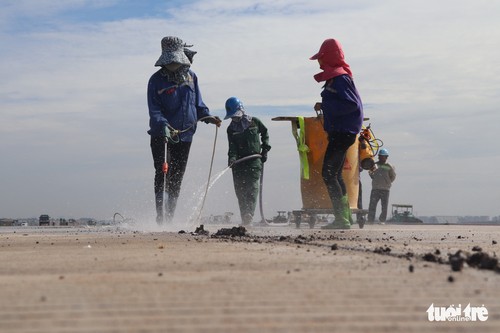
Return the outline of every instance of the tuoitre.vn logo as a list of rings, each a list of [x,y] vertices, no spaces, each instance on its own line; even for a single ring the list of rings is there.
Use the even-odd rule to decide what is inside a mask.
[[[463,309],[460,303],[458,306],[451,305],[447,307],[438,306],[434,306],[432,303],[427,310],[428,318],[429,321],[486,321],[488,318],[488,311],[484,304],[481,306],[471,306],[470,303]]]

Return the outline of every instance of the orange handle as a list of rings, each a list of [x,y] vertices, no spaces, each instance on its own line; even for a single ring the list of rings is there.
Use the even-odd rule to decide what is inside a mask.
[[[169,171],[168,170],[169,167],[167,162],[164,162],[162,168],[163,173],[165,174]]]

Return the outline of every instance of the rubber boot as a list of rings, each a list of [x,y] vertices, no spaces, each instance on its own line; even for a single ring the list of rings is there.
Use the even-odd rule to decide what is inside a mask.
[[[333,211],[334,213],[335,218],[333,222],[327,225],[322,227],[322,229],[350,229],[350,225],[351,225],[349,221],[346,217],[345,211],[344,204],[341,200],[332,200]]]
[[[242,225],[247,227],[251,225],[253,218],[253,217],[250,213],[246,213],[242,215]]]
[[[345,195],[341,198],[344,210],[344,215],[345,217],[349,222],[352,225],[354,222],[352,218],[352,213],[350,208],[350,204],[347,195]]]
[[[166,193],[165,208],[165,222],[168,223],[172,222],[176,208],[178,197],[174,197],[167,194]]]
[[[155,198],[156,210],[157,214],[156,221],[159,225],[163,224],[164,220],[163,209],[163,192],[158,192],[160,193],[156,193]]]

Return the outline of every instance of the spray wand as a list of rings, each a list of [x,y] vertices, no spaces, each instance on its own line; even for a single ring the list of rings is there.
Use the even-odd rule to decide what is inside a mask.
[[[179,134],[186,132],[193,128],[195,125],[194,123],[185,129],[181,130],[174,129],[169,123],[165,127],[165,138],[166,136],[165,145],[165,157],[164,162],[162,166],[162,170],[165,175],[167,174],[169,167],[167,160],[168,152],[168,142],[177,143],[179,142]],[[218,130],[218,125],[216,128],[212,155],[208,177],[207,186],[198,218],[199,219],[204,206],[206,196],[208,191],[211,175],[216,146]],[[200,121],[204,121],[208,123],[207,119],[218,119],[214,116],[205,116],[197,120]],[[165,183],[164,188],[166,191],[166,185]],[[165,181],[166,182],[166,177],[164,177]]]

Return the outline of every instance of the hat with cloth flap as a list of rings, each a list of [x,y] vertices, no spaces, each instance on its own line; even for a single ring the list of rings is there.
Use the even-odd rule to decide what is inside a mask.
[[[164,66],[173,63],[190,66],[192,62],[192,58],[196,52],[191,50],[187,49],[187,47],[192,47],[192,45],[188,45],[178,37],[168,36],[162,39],[161,43],[162,51],[161,55],[155,64],[155,66]],[[189,58],[187,54],[186,56],[186,51],[189,53]]]

